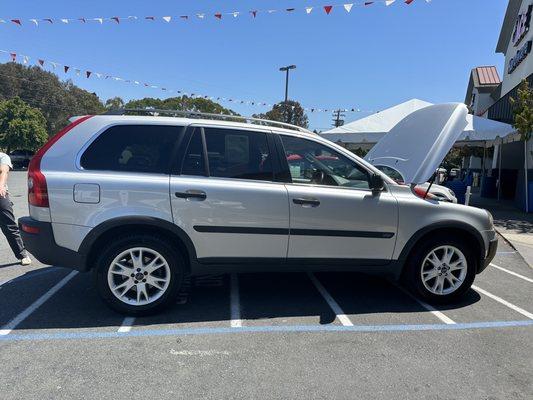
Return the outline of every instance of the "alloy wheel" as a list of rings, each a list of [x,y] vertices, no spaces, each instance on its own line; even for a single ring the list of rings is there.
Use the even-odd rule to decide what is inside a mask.
[[[421,274],[422,283],[428,291],[436,295],[446,295],[454,292],[461,286],[465,279],[467,274],[467,260],[463,253],[456,247],[449,245],[444,245],[431,250],[422,263]]]
[[[136,306],[143,306],[154,302],[160,298],[165,293],[169,286],[171,277],[171,273],[169,265],[165,258],[158,252],[152,249],[144,247],[135,247],[122,252],[112,261],[107,274],[109,288],[115,297],[126,304]]]

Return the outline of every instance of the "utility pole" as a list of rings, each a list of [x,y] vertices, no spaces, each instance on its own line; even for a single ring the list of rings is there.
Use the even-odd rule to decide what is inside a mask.
[[[344,123],[345,113],[344,115],[345,110],[339,109],[333,112],[333,114],[334,119],[333,120],[333,126],[335,127],[339,127],[345,124]]]

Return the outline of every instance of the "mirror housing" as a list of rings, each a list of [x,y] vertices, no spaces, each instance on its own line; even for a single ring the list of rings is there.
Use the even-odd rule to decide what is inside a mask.
[[[370,189],[374,192],[378,192],[382,191],[385,187],[385,184],[383,178],[380,174],[375,173],[370,176]]]

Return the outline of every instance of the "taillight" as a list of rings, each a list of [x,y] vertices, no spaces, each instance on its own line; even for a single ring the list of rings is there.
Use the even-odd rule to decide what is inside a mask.
[[[40,229],[38,227],[34,227],[23,224],[21,224],[21,228],[24,232],[32,234],[38,234],[40,233]]]
[[[418,197],[433,200],[438,200],[440,199],[436,196],[428,192],[426,196],[427,188],[420,187],[415,185],[414,192]]]
[[[28,201],[30,205],[38,207],[49,207],[48,191],[45,177],[41,170],[41,161],[45,153],[62,137],[73,128],[92,116],[86,116],[76,120],[67,126],[50,139],[35,155],[31,160],[28,167]]]
[[[38,207],[49,207],[48,193],[46,180],[40,169],[40,165],[42,157],[41,155],[37,156],[37,155],[32,158],[28,167],[28,201],[30,205]]]

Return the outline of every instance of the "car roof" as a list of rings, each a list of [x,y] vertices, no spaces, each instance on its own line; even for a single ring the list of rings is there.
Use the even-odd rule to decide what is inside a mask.
[[[162,116],[148,116],[126,115],[108,115],[103,114],[92,117],[101,121],[102,125],[109,124],[117,124],[122,122],[133,123],[145,123],[182,126],[197,125],[216,127],[239,128],[247,130],[257,130],[270,131],[274,133],[283,133],[297,135],[301,135],[309,137],[318,137],[312,132],[300,127],[300,130],[286,128],[275,126],[265,125],[258,123],[248,123],[244,122],[197,118],[170,117]],[[75,120],[79,117],[74,117],[70,120]],[[275,120],[271,123],[277,123]]]

